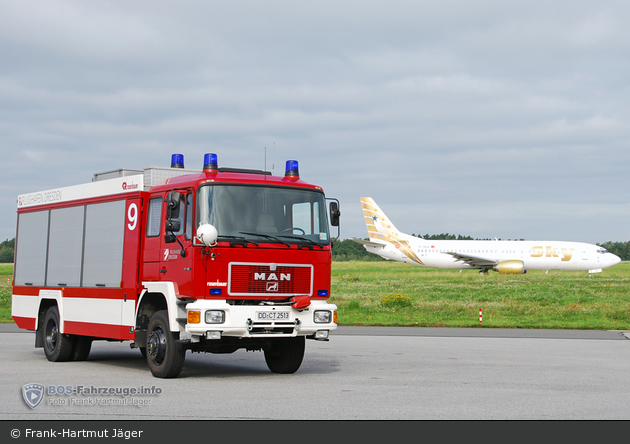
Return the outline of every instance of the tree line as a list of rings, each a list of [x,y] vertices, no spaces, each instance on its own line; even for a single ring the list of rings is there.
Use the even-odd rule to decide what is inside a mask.
[[[15,238],[10,240],[6,240],[0,244],[0,263],[13,263],[14,259]]]
[[[333,261],[384,261],[385,259],[375,254],[369,252],[359,243],[349,239],[346,239],[341,241],[337,241],[333,244],[332,251],[332,255]],[[413,234],[416,237],[421,237],[428,240],[473,240],[473,238],[469,236],[455,235],[447,233],[444,233],[435,235],[427,234],[421,236]]]
[[[371,261],[386,260],[377,255],[367,252],[362,245],[349,239],[341,241],[334,242],[332,251],[333,261]],[[596,244],[618,256],[624,261],[630,260],[630,241],[624,242],[615,242],[610,241]],[[422,236],[413,235],[429,240],[493,240],[491,239],[474,239],[469,236],[455,235],[447,233],[434,235],[426,234]]]
[[[630,260],[630,241],[626,242],[615,242],[609,241],[601,244],[597,244],[604,248],[610,252],[618,256],[624,261]]]
[[[367,252],[361,244],[346,238],[345,240],[337,241],[333,244],[332,253],[333,261],[383,261],[384,259],[377,255]],[[630,260],[630,241],[626,242],[615,242],[609,241],[597,245],[599,245],[614,254],[615,254],[625,261]],[[11,239],[0,243],[0,263],[13,263],[14,257],[15,239]],[[426,234],[420,237],[429,240],[491,240],[489,239],[474,239],[469,236],[455,235],[446,233],[435,235]]]

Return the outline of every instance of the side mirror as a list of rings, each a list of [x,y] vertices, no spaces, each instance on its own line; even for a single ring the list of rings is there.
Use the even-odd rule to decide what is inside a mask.
[[[168,193],[166,200],[167,206],[167,219],[176,218],[179,216],[179,205],[181,197],[181,194],[175,191],[172,191]],[[172,230],[175,231],[180,231],[178,230]]]
[[[181,229],[181,222],[175,219],[179,217],[179,214],[181,194],[175,191],[169,192],[165,201],[167,204],[167,219],[165,223],[165,229],[167,233],[164,238],[164,243],[172,243],[177,242],[180,246],[182,248],[180,253],[182,257],[186,257],[186,252],[182,244],[177,237],[175,233],[178,233]]]
[[[185,249],[175,234],[175,233],[179,231],[181,227],[180,221],[168,219],[165,224],[165,228],[167,232],[164,238],[164,243],[171,243],[178,242],[182,249],[180,255],[185,258],[186,254]]]
[[[329,206],[330,212],[330,222],[332,226],[339,226],[341,212],[340,214],[339,206],[338,202],[335,201],[331,201]]]
[[[171,233],[169,233],[164,236],[164,242],[167,243],[173,243],[177,241],[177,236]]]
[[[177,220],[171,219],[167,219],[165,223],[165,230],[168,232],[176,233],[180,231],[181,227],[181,222]]]

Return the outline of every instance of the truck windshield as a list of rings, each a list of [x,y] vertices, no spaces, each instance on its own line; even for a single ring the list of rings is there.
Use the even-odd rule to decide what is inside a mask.
[[[330,242],[324,195],[320,192],[296,188],[272,187],[226,184],[201,185],[198,192],[196,218],[198,226],[203,223],[212,224],[217,230],[219,238],[243,238],[256,242],[290,243],[299,242],[316,243],[322,245]]]

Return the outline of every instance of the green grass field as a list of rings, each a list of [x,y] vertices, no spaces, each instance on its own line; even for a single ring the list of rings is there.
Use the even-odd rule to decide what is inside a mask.
[[[468,271],[435,270],[394,262],[333,262],[331,301],[338,305],[338,325],[353,325],[410,326],[536,328],[630,330],[630,262],[625,262],[590,277],[587,272],[530,272],[524,275],[501,275],[492,272],[484,276],[472,270]],[[0,322],[10,322],[12,264],[0,264]],[[483,309],[483,323],[479,323],[479,309]]]
[[[331,301],[338,306],[338,325],[427,326],[452,327],[483,327],[630,330],[630,263],[622,263],[590,277],[587,272],[529,272],[524,275],[501,275],[492,272],[484,276],[473,270],[437,270],[394,262],[335,262],[333,266]],[[479,322],[479,309],[483,312],[483,323]]]
[[[11,297],[12,291],[11,283],[13,272],[13,264],[0,264],[0,322],[13,322],[11,315]]]

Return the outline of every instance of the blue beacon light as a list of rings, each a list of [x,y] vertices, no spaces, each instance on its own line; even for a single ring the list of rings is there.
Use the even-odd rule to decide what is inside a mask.
[[[297,179],[299,178],[299,170],[298,161],[296,160],[287,160],[286,162],[285,177]]]
[[[217,171],[218,169],[218,159],[217,154],[213,153],[206,153],[204,156],[204,165],[203,169],[206,170]]]
[[[171,164],[171,168],[184,168],[184,155],[182,154],[172,154]]]

